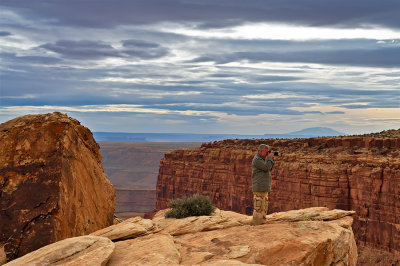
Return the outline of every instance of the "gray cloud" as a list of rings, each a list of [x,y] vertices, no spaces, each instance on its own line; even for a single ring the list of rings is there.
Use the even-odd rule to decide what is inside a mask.
[[[255,104],[244,101],[241,102],[237,101],[238,99],[234,97],[229,97],[224,101],[221,99],[217,100],[221,103],[225,102],[225,105],[213,104],[208,103],[204,102],[202,105],[194,104],[180,103],[182,104],[155,104],[149,105],[149,108],[157,108],[169,110],[174,111],[186,111],[190,110],[195,111],[206,111],[219,112],[244,116],[264,114],[270,114],[293,115],[300,115],[311,112],[302,112],[289,109],[291,105],[284,102],[272,100],[270,101],[259,102]],[[311,113],[322,113],[317,111]],[[234,102],[230,102],[231,99]]]
[[[131,49],[129,50],[124,50],[123,53],[128,55],[130,56],[137,57],[143,59],[149,59],[162,57],[168,54],[168,50],[166,49],[162,49],[151,51],[144,51]]]
[[[267,40],[213,40],[210,45],[210,49],[203,49],[208,52],[198,51],[202,53],[197,57],[186,62],[194,64],[205,62],[214,62],[218,64],[223,64],[245,60],[252,62],[285,62],[312,63],[357,66],[388,67],[392,68],[399,66],[400,58],[400,50],[397,42],[385,44],[378,44],[376,40],[364,39],[338,40],[319,40],[301,41]],[[300,69],[294,69],[285,71],[294,73]],[[344,75],[353,75],[345,70]],[[220,51],[218,47],[224,47]]]
[[[144,59],[149,59],[162,57],[167,55],[169,51],[165,48],[160,46],[159,44],[152,42],[145,41],[137,39],[132,39],[128,40],[123,40],[121,41],[124,47],[127,48],[122,52],[124,53],[131,56],[138,57]]]
[[[276,40],[230,39],[218,39],[211,42],[213,46],[217,45],[224,48],[228,47],[231,50],[247,50],[269,52],[293,52],[316,51],[348,50],[358,50],[356,49],[368,50],[388,48],[395,48],[399,45],[394,45],[390,42],[377,44],[377,39],[340,39],[336,40],[332,39],[299,41],[293,40]],[[200,38],[196,41],[202,41]]]
[[[54,67],[43,69],[34,66],[28,67],[19,67],[20,72],[2,72],[2,83],[4,87],[2,104],[6,106],[21,105],[58,105],[63,106],[118,104],[135,104],[151,109],[158,108],[173,111],[183,111],[187,110],[223,112],[243,116],[263,114],[301,115],[309,112],[294,111],[290,108],[301,107],[306,107],[316,102],[349,109],[362,106],[354,106],[356,101],[364,102],[364,107],[378,107],[383,108],[397,106],[400,100],[400,96],[396,96],[396,90],[347,89],[319,83],[308,83],[297,80],[290,80],[269,84],[258,84],[253,82],[237,84],[233,81],[224,79],[220,80],[209,79],[216,82],[211,88],[203,85],[209,81],[203,78],[203,82],[192,82],[179,75],[170,76],[165,68],[152,69],[159,74],[152,76],[156,80],[164,80],[173,77],[176,83],[182,82],[188,84],[180,85],[170,85],[164,84],[158,85],[135,82],[96,82],[95,79],[99,77],[115,77],[114,73],[131,78],[149,77],[143,74],[135,73],[136,69],[130,66],[119,68],[83,70],[79,69]],[[248,70],[255,73],[249,74],[235,73],[239,77],[243,76],[251,80],[261,76],[250,67]],[[257,95],[272,96],[268,97],[261,97],[243,98],[248,95],[253,96]],[[281,80],[281,76],[266,76],[270,79]],[[198,94],[185,94],[191,91],[201,92]],[[275,97],[276,93],[282,94],[283,98]],[[19,97],[24,95],[31,95],[28,98]],[[215,72],[212,76],[218,76]],[[227,71],[225,66],[223,71]]]
[[[85,41],[87,40],[78,41],[60,40],[53,44],[49,43],[40,46],[40,48],[46,49],[57,53],[65,57],[76,59],[99,59],[107,57],[121,57],[120,53],[115,49],[111,45],[100,42],[94,41]]]
[[[330,112],[326,112],[326,114],[345,114],[345,112],[341,111],[334,111]]]
[[[0,4],[5,7],[12,7],[18,9],[27,16],[47,18],[55,18],[59,24],[68,25],[76,25],[88,27],[112,27],[117,25],[130,24],[151,23],[167,21],[173,21],[178,22],[189,21],[197,23],[198,27],[207,28],[224,27],[242,23],[246,21],[255,22],[266,21],[318,26],[335,25],[345,27],[366,26],[374,24],[395,28],[400,28],[400,22],[398,18],[400,3],[396,0],[386,0],[382,2],[371,0],[359,0],[349,1],[345,0],[329,1],[312,0],[296,1],[298,0],[276,1],[269,0],[263,1],[222,0],[218,1],[208,0],[199,1],[191,0],[169,0],[167,5],[163,0],[138,0],[134,1],[124,0],[117,0],[113,1],[99,0],[95,2],[89,1],[71,0],[66,2],[59,0],[45,0],[38,3],[26,0],[15,1],[11,0],[4,0]]]
[[[80,41],[60,40],[55,43],[50,43],[44,44],[39,47],[59,54],[66,58],[75,59],[97,60],[109,57],[134,57],[142,59],[149,59],[162,57],[168,54],[168,50],[155,43],[146,42],[138,40],[128,40],[122,41],[124,48],[120,50],[116,49],[109,44],[99,41],[94,41],[84,40]]]
[[[37,2],[3,0],[0,4],[12,15],[3,20],[1,36],[6,37],[1,44],[1,105],[6,107],[19,106],[63,106],[81,108],[86,105],[101,106],[124,104],[139,106],[146,112],[109,112],[102,110],[89,114],[77,111],[73,115],[90,118],[86,121],[97,121],[94,127],[104,122],[104,116],[112,118],[116,129],[123,128],[131,119],[137,122],[133,127],[145,128],[155,120],[167,128],[167,119],[183,126],[178,130],[191,131],[195,125],[202,130],[212,123],[218,131],[223,120],[244,121],[248,116],[277,117],[276,122],[294,119],[306,123],[305,117],[344,118],[349,121],[349,115],[365,108],[400,108],[399,77],[400,57],[398,40],[355,39],[291,41],[283,40],[261,40],[210,38],[163,32],[176,24],[154,24],[160,22],[172,22],[187,29],[206,30],[254,22],[273,22],[295,25],[328,26],[338,28],[368,28],[371,24],[400,29],[398,17],[400,2],[392,0],[383,2],[371,1],[322,1],[318,0],[252,1],[225,0],[215,1],[174,0],[166,2],[161,0],[76,1],[46,0]],[[111,58],[121,58],[126,60],[104,60]],[[154,115],[153,110],[163,110]],[[360,119],[352,119],[358,123]]]
[[[11,36],[12,34],[10,32],[6,31],[0,31],[0,37]]]
[[[281,53],[275,52],[239,52],[221,55],[217,54],[204,55],[189,61],[191,63],[210,62],[214,62],[218,64],[224,64],[232,62],[237,62],[243,60],[247,60],[251,62],[294,62],[330,64],[339,65],[369,66],[376,67],[400,67],[400,48],[382,48],[384,49],[362,50],[363,49],[354,50],[310,51]]]
[[[141,40],[133,39],[129,40],[123,40],[121,41],[124,47],[128,47],[143,48],[158,48],[160,45],[156,43],[149,42]]]
[[[286,81],[290,81],[301,80],[301,78],[300,77],[286,76],[267,75],[266,75],[259,75],[251,77],[249,81],[256,82],[275,82]]]
[[[59,63],[63,60],[60,59],[55,57],[45,56],[17,56],[16,54],[10,53],[0,53],[0,55],[3,60],[3,62],[6,61],[12,61],[14,65],[15,64],[43,64],[49,65]]]

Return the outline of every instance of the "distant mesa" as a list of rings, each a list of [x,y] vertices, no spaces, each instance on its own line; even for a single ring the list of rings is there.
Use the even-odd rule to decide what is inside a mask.
[[[312,128],[307,128],[297,131],[289,133],[286,134],[288,135],[292,135],[310,137],[316,137],[335,136],[342,136],[346,135],[346,134],[332,129],[327,127],[310,127]]]
[[[104,172],[99,146],[95,141],[89,129],[81,125],[80,122],[61,113],[28,115],[16,118],[0,125],[0,250],[3,246],[8,260],[14,259],[51,243],[70,237],[87,234],[113,224],[115,200],[115,191]]]
[[[313,127],[311,128],[307,128],[297,131],[288,133],[280,134],[264,134],[263,138],[267,138],[286,139],[303,138],[320,137],[328,137],[339,136],[343,136],[347,135],[347,134],[325,127]]]

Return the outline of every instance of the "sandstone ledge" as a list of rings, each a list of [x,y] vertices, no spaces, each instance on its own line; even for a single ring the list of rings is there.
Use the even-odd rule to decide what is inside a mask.
[[[39,249],[11,262],[5,265],[13,266],[12,265],[18,266],[21,265],[99,265],[105,265],[110,258],[112,253],[113,253],[115,244],[113,242],[106,238],[94,236],[82,236],[80,237],[69,238],[49,245]]]
[[[166,210],[159,211],[152,220],[144,219],[137,217],[129,219],[119,224],[108,227],[93,233],[93,235],[101,235],[106,237],[88,236],[111,241],[107,237],[115,241],[115,248],[110,246],[107,252],[99,249],[99,253],[110,254],[107,265],[253,265],[357,265],[357,248],[351,227],[353,220],[351,216],[354,212],[338,210],[329,210],[323,207],[311,208],[273,214],[268,216],[267,223],[257,226],[250,226],[251,217],[229,211],[216,210],[212,216],[189,217],[182,219],[173,219],[164,217]],[[49,256],[50,245],[41,249]],[[76,242],[78,238],[72,238],[67,241]],[[25,255],[30,257],[30,261],[35,256],[31,254]],[[56,251],[53,256],[61,256]],[[64,249],[65,254],[72,252]],[[75,248],[73,244],[68,248]],[[25,260],[25,256],[19,259]]]

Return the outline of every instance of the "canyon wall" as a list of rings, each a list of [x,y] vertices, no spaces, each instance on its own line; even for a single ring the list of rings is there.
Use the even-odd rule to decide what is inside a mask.
[[[400,130],[365,136],[341,137],[331,138],[247,140],[228,140],[203,144],[200,148],[172,151],[161,160],[157,185],[157,195],[156,210],[165,209],[171,199],[196,193],[208,195],[219,208],[247,214],[252,214],[251,169],[251,162],[259,144],[265,143],[280,151],[281,155],[275,158],[275,166],[272,172],[273,181],[268,213],[318,206],[355,211],[353,229],[359,246],[368,245],[400,254]]]
[[[60,113],[37,115],[28,115],[11,120],[0,125],[0,244],[4,245],[8,260],[16,258],[56,241],[70,237],[89,233],[112,224],[115,204],[115,191],[104,172],[98,145],[95,141],[90,130],[83,126],[78,121]]]

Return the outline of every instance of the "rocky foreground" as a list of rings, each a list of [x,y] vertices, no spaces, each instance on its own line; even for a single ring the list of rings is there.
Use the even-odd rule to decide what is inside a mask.
[[[159,211],[152,220],[135,217],[85,236],[70,238],[51,244],[6,264],[7,265],[46,265],[50,264],[65,265],[200,265],[357,265],[357,248],[351,227],[353,220],[351,216],[354,212],[350,211],[332,210],[322,207],[317,207],[293,211],[277,213],[268,216],[266,224],[255,226],[250,225],[252,217],[229,211],[216,210],[212,216],[189,217],[182,219],[164,218],[166,210]]]
[[[23,116],[0,124],[0,261],[6,257],[9,261],[46,245],[69,237],[87,234],[112,224],[113,220],[115,201],[115,191],[104,172],[98,145],[95,141],[89,129],[81,125],[77,120],[60,113]]]

